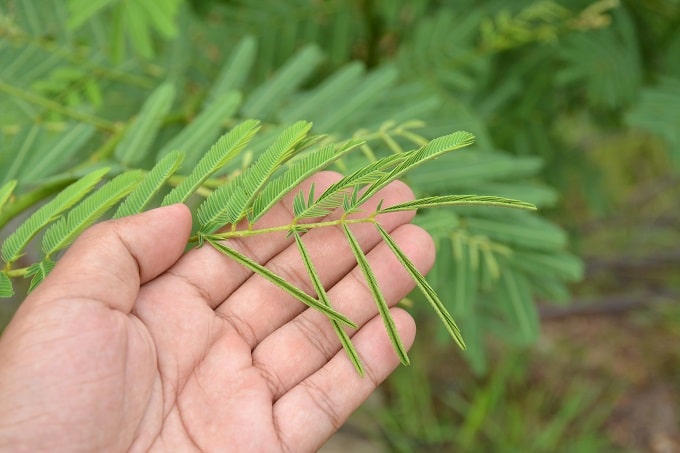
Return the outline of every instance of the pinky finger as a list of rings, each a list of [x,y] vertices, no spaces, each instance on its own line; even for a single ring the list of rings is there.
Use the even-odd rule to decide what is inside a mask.
[[[366,376],[361,378],[343,350],[338,353],[323,367],[293,388],[279,399],[273,407],[274,422],[285,451],[315,451],[327,440],[388,376],[399,364],[399,360],[392,347],[381,318],[377,315],[353,336],[352,340],[365,366]],[[409,313],[394,307],[391,311],[398,330],[406,347],[411,348],[415,335],[415,324]]]

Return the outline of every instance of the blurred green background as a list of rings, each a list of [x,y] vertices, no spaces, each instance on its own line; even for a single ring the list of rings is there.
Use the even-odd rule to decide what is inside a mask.
[[[256,116],[272,128],[300,119],[314,120],[316,132],[367,138],[370,146],[357,160],[405,148],[423,139],[466,128],[477,136],[477,145],[412,174],[409,181],[418,193],[475,193],[511,196],[538,204],[540,215],[472,209],[417,216],[438,241],[438,263],[429,278],[456,317],[470,349],[463,354],[442,336],[441,327],[416,298],[404,302],[418,318],[419,335],[411,355],[413,366],[399,369],[329,443],[323,451],[454,451],[533,452],[680,451],[680,95],[680,0],[564,0],[560,1],[384,0],[134,0],[1,0],[0,5],[0,184],[18,178],[18,194],[55,191],[64,180],[113,160],[112,150],[151,92],[164,81],[173,82],[178,92],[154,142],[159,154],[172,137],[196,123],[206,125],[197,146],[202,150],[238,119]],[[220,112],[219,103],[230,90],[239,90],[244,100]],[[13,216],[1,213],[2,239],[11,233]],[[0,303],[4,326],[17,301]]]

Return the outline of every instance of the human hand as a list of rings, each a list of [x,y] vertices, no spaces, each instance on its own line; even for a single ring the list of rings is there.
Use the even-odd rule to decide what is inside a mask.
[[[299,303],[278,288],[206,245],[183,254],[191,229],[191,214],[184,205],[176,205],[97,225],[80,236],[41,285],[23,303],[0,340],[0,450],[137,451],[312,451],[321,446],[399,363],[373,301],[342,231],[334,227],[312,230],[303,238],[336,310],[344,314],[361,327],[350,334],[365,366],[366,377],[361,379],[343,350],[326,316]],[[311,294],[315,295],[293,240],[282,232],[228,242],[230,246],[251,257]],[[415,284],[370,224],[351,227],[366,252],[389,305],[395,305]],[[430,235],[409,223],[414,213],[397,212],[377,218],[422,272],[428,271],[435,255]],[[402,183],[392,183],[366,205],[369,210],[383,198],[385,207],[412,199],[411,191]],[[293,191],[257,223],[261,227],[285,224],[290,221]],[[415,333],[414,321],[405,311],[392,307],[392,314],[406,347],[411,346]],[[317,190],[323,190],[339,177],[325,171],[302,185],[307,191],[313,181]]]

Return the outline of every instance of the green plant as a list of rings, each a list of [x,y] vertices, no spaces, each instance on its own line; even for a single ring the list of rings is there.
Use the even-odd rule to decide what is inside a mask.
[[[498,149],[485,117],[470,107],[475,97],[451,90],[473,82],[480,92],[493,69],[488,64],[489,53],[475,48],[473,34],[488,15],[481,9],[459,26],[460,17],[446,13],[435,17],[428,2],[356,2],[343,9],[341,3],[273,2],[290,20],[283,22],[239,2],[215,2],[203,18],[181,4],[175,17],[173,38],[153,40],[152,52],[117,52],[110,36],[122,33],[113,17],[125,2],[107,2],[101,9],[83,9],[74,20],[76,1],[68,9],[59,1],[49,1],[41,8],[25,1],[6,1],[2,8],[3,36],[0,75],[2,142],[0,184],[17,184],[0,214],[1,227],[87,175],[93,187],[106,167],[110,203],[137,184],[133,181],[150,170],[166,177],[168,187],[185,187],[172,198],[179,202],[191,191],[203,197],[242,171],[286,128],[302,118],[313,122],[315,134],[329,134],[328,144],[356,140],[365,142],[333,164],[346,175],[458,129],[470,129],[478,139],[474,149],[466,149],[410,171],[406,178],[420,199],[466,193],[526,200],[543,208],[555,204],[556,193],[537,180],[543,161],[533,156],[513,156]],[[581,262],[565,251],[567,236],[560,228],[530,212],[496,211],[471,207],[453,210],[444,208],[417,216],[417,221],[432,232],[439,247],[439,259],[431,281],[444,306],[461,322],[472,364],[481,372],[486,365],[482,337],[490,331],[518,344],[533,341],[539,333],[534,301],[536,294],[559,300],[567,299],[566,282],[580,278]],[[222,133],[250,118],[261,120],[263,126],[237,160],[233,159],[211,177],[185,182],[206,151]],[[442,33],[451,28],[459,34],[443,42],[466,48],[462,60],[436,57],[429,61],[415,59],[419,55],[437,55],[428,48],[436,43],[425,39],[428,27]],[[29,256],[16,261],[16,267],[29,270],[36,282],[49,271],[52,262],[29,248]],[[398,31],[405,43],[391,60],[381,55],[375,41]],[[146,201],[159,204],[152,191],[120,212],[131,213]],[[35,234],[52,222],[68,225],[66,220],[49,218],[29,229]],[[66,210],[76,202],[65,196],[52,199]],[[143,40],[138,28],[127,28],[128,41]],[[361,20],[363,32],[355,36],[341,33],[351,29]],[[304,26],[318,44],[305,44]],[[404,20],[418,21],[412,32],[402,26]],[[50,257],[63,243],[54,243],[46,249]],[[84,224],[105,213],[92,211]],[[366,63],[346,61],[353,56],[364,57]],[[495,35],[514,34],[512,26]],[[282,26],[288,39],[277,39]],[[528,42],[512,38],[513,47]],[[399,14],[406,7],[412,16]],[[144,33],[153,34],[148,22]]]
[[[334,311],[301,237],[305,232],[315,228],[338,226],[342,227],[376,302],[394,347],[403,363],[408,364],[409,360],[374,275],[362,250],[348,226],[357,223],[372,223],[413,278],[456,342],[463,348],[464,343],[453,319],[430,286],[388,234],[376,221],[378,214],[443,206],[487,205],[506,206],[534,209],[532,205],[514,200],[487,196],[432,196],[389,207],[380,206],[373,212],[360,213],[362,205],[384,187],[417,166],[471,143],[473,137],[466,132],[455,133],[432,141],[416,150],[390,155],[355,170],[317,196],[313,185],[308,194],[299,191],[292,207],[295,216],[290,224],[258,229],[254,224],[292,188],[363,143],[355,140],[330,144],[321,136],[309,136],[312,124],[301,121],[285,128],[251,164],[216,187],[197,208],[198,229],[193,239],[199,246],[206,243],[278,286],[300,301],[326,314],[359,373],[363,375],[363,368],[343,326],[356,327],[352,321]],[[141,170],[126,170],[90,194],[91,189],[109,172],[108,168],[96,170],[75,181],[36,211],[5,240],[1,249],[5,267],[0,274],[0,296],[7,297],[13,295],[11,277],[32,277],[31,289],[38,285],[55,265],[55,255],[72,243],[77,236],[124,198],[112,217],[120,217],[141,212],[180,166],[185,154],[172,152],[162,158],[145,176]],[[317,300],[250,258],[225,245],[221,240],[283,231],[293,236],[315,288]],[[181,176],[181,182],[163,197],[161,205],[185,202],[211,177],[240,155],[261,129],[258,121],[248,120],[241,123],[220,138],[199,160],[187,176]],[[157,127],[157,111],[163,108],[172,92],[164,84],[149,98],[135,124],[121,139],[122,161],[143,158],[138,151],[148,147],[149,141],[138,143],[137,137],[148,137],[151,130]],[[42,260],[23,268],[12,267],[31,240],[47,226],[41,242]],[[2,205],[8,201],[17,181],[12,180],[0,189]],[[337,220],[324,220],[324,216],[339,208],[343,213]],[[227,231],[218,232],[225,225],[232,225]]]
[[[532,376],[532,352],[524,350],[512,352],[494,364],[492,373],[486,378],[475,378],[465,373],[458,377],[458,385],[452,386],[447,374],[453,366],[434,360],[420,360],[425,356],[433,354],[431,350],[417,352],[412,370],[397,370],[385,388],[390,409],[373,409],[374,415],[381,420],[382,435],[393,451],[488,451],[511,452],[517,451],[550,452],[554,450],[580,452],[617,451],[601,430],[612,409],[615,391],[601,384],[590,385],[580,378],[566,382],[559,376],[553,376],[539,388],[530,389],[534,384]]]
[[[219,188],[228,199],[227,184],[251,165],[285,129],[303,119],[315,123],[310,136],[329,135],[299,151],[302,155],[318,155],[325,146],[348,150],[328,167],[346,175],[460,129],[474,133],[475,144],[413,169],[404,177],[420,198],[469,192],[525,200],[541,208],[539,212],[463,206],[421,210],[414,220],[431,232],[437,245],[437,262],[427,281],[460,327],[467,348],[464,355],[477,377],[460,376],[465,364],[452,360],[448,342],[439,357],[430,357],[431,338],[447,333],[443,323],[433,324],[418,311],[427,305],[428,287],[403,302],[416,316],[428,348],[414,349],[412,369],[399,371],[388,383],[388,414],[380,419],[393,449],[446,446],[487,450],[604,450],[608,447],[598,431],[604,413],[591,409],[592,376],[559,393],[514,368],[512,350],[537,340],[540,327],[535,301],[566,303],[585,268],[571,250],[604,264],[600,280],[575,289],[587,293],[648,285],[652,291],[645,301],[667,298],[662,287],[675,288],[674,272],[637,271],[678,242],[677,206],[679,149],[680,6],[678,0],[379,0],[261,0],[60,1],[0,0],[0,246],[16,231],[42,231],[67,220],[84,191],[117,180],[108,194],[118,201],[99,218],[126,215],[162,203],[168,192],[181,185],[219,137],[253,117],[262,127],[237,157],[198,185],[186,201],[197,215],[194,240],[208,246],[211,233],[200,232],[199,204]],[[23,249],[25,253],[0,273],[0,286],[7,294],[12,284],[17,296],[0,304],[0,329],[29,287],[49,272],[51,261],[43,259],[40,232]],[[501,339],[509,358],[496,367],[487,357],[489,336]],[[50,204],[63,208],[59,217],[26,228],[23,223]],[[310,192],[298,195],[297,209],[310,206]],[[448,370],[438,385],[433,362]],[[281,225],[296,241],[298,225]],[[133,186],[147,196],[121,195]],[[316,285],[317,300],[324,305],[323,289]],[[151,6],[162,8],[160,14],[148,14]],[[294,156],[279,171],[296,165]]]

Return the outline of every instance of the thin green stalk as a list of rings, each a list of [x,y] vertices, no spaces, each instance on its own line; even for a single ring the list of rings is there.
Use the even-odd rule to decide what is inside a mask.
[[[11,278],[25,277],[27,273],[29,268],[27,267],[23,267],[25,268],[12,269],[6,268],[4,271],[7,276]]]
[[[302,224],[291,224],[259,229],[232,230],[221,233],[217,233],[205,235],[195,235],[190,238],[190,243],[202,241],[219,241],[228,239],[243,238],[263,234],[279,232],[288,232],[294,228],[307,230],[332,226],[337,226],[364,223],[374,223],[374,214],[368,217],[355,219],[340,218],[336,220]]]

